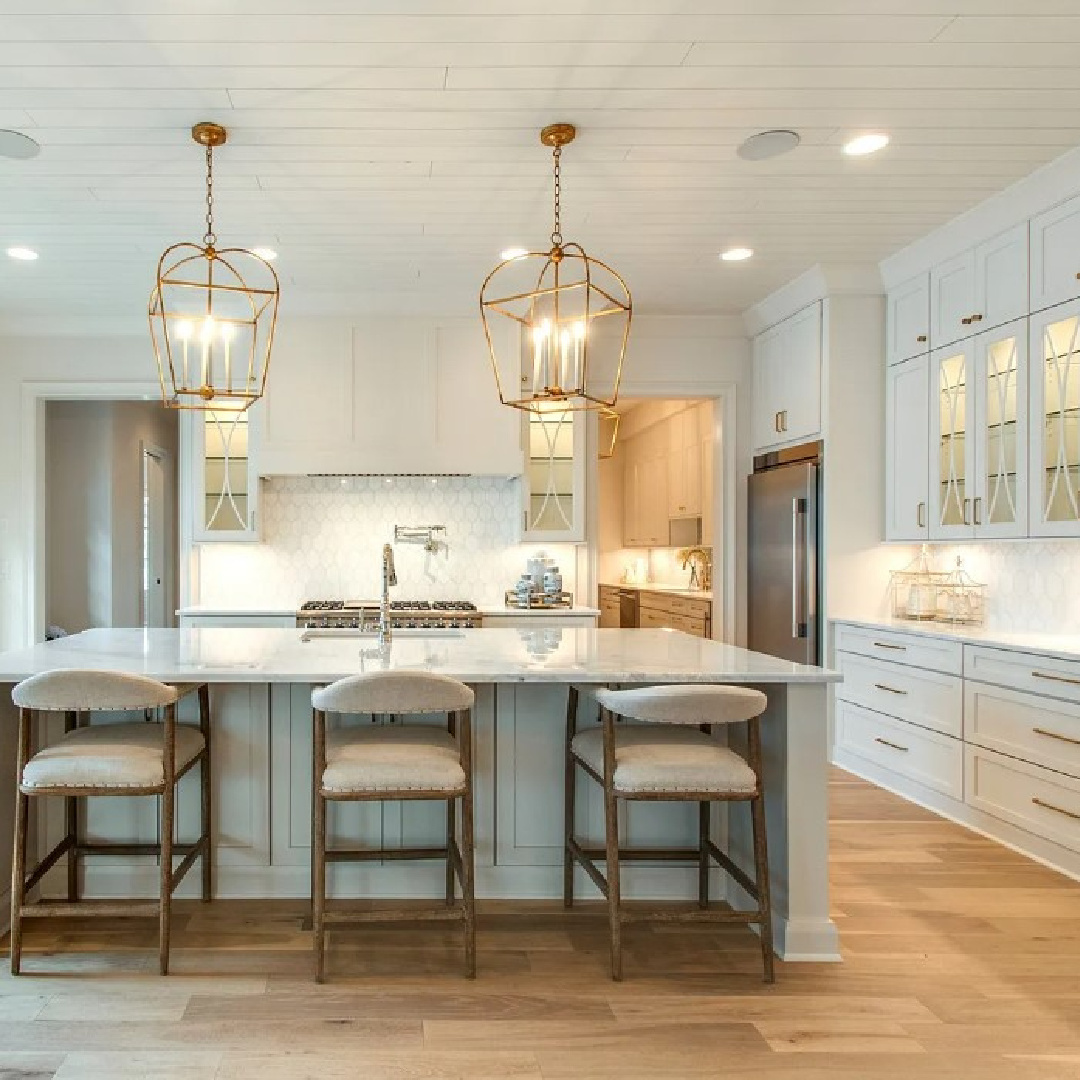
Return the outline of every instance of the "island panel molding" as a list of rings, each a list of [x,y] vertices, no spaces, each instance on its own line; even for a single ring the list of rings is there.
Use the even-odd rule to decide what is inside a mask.
[[[568,684],[580,687],[579,726],[597,723],[595,690],[598,686],[706,682],[756,686],[769,697],[762,727],[777,952],[786,959],[838,960],[837,931],[828,914],[826,811],[828,687],[839,675],[669,630],[507,629],[396,632],[390,648],[379,648],[375,635],[340,638],[297,630],[228,628],[191,630],[95,630],[0,656],[0,680],[10,691],[0,694],[0,733],[15,731],[10,685],[37,671],[65,668],[124,670],[170,680],[210,682],[213,722],[222,727],[213,780],[218,808],[218,895],[224,897],[303,897],[309,888],[311,728],[310,688],[362,670],[425,670],[446,673],[473,685],[478,693],[474,719],[478,896],[491,898],[555,898],[562,895],[561,836],[564,726]],[[422,846],[438,839],[445,824],[432,808],[389,803],[379,807],[346,808],[335,829],[370,846]],[[445,877],[440,866],[388,864],[337,867],[331,885],[336,894],[369,897],[442,897]],[[696,814],[641,805],[626,814],[624,825],[629,844],[693,846],[697,835]],[[671,900],[697,897],[697,863],[686,868],[644,864],[628,868],[623,887],[629,897]],[[120,858],[110,866],[87,871],[87,895],[153,895],[155,868]],[[734,811],[715,817],[716,835],[745,869],[753,865],[748,816]],[[156,824],[149,809],[130,806],[105,811],[94,823],[103,833],[152,835]],[[599,839],[603,814],[596,792],[583,794],[579,824]],[[181,829],[188,827],[194,805],[187,790],[182,794]],[[735,899],[736,887],[716,876],[716,896]],[[43,842],[63,832],[60,820],[49,822]],[[0,786],[0,799],[14,799],[11,777]],[[581,896],[594,895],[582,874]],[[63,890],[59,879],[44,888]]]

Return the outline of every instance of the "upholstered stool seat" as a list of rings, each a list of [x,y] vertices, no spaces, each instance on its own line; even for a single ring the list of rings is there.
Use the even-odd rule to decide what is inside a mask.
[[[613,780],[615,792],[622,794],[657,792],[676,793],[681,792],[753,795],[758,779],[744,759],[703,732],[692,728],[659,729],[654,725],[620,726],[615,732],[615,766]],[[604,766],[603,729],[598,727],[577,734],[572,741],[572,753],[596,773],[603,776]]]
[[[465,788],[465,773],[461,766],[457,742],[446,730],[432,727],[372,726],[338,729],[328,732],[326,743],[327,762],[323,775],[323,790],[335,793],[356,792],[415,791],[457,793]]]
[[[64,735],[54,744],[39,751],[24,766],[21,785],[30,792],[52,788],[131,789],[161,788],[165,783],[164,760],[164,729],[162,724],[135,721],[95,725],[76,729]],[[181,772],[201,754],[205,743],[202,733],[194,725],[176,724],[175,769]]]

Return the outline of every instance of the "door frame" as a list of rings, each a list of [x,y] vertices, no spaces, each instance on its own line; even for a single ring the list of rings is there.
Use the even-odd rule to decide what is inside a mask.
[[[626,398],[664,400],[712,400],[714,412],[713,453],[713,549],[720,548],[720,559],[714,561],[713,575],[714,589],[712,625],[714,639],[740,645],[746,622],[739,619],[737,580],[739,519],[745,519],[746,503],[745,483],[738,484],[737,385],[733,382],[698,383],[685,381],[639,384],[624,379],[619,395]],[[597,536],[598,504],[597,479],[598,424],[594,415],[588,427],[587,453],[588,457],[587,535]],[[578,580],[586,580],[591,604],[597,595],[599,554],[597,543],[585,546],[584,560],[579,555]]]
[[[177,604],[175,593],[171,591],[175,583],[177,555],[177,546],[170,534],[170,525],[176,526],[176,509],[170,514],[167,500],[165,500],[163,519],[166,544],[164,565],[162,571],[166,608],[166,625],[173,625],[168,620],[168,605],[170,594],[174,598],[172,603]],[[157,459],[166,470],[172,455],[165,448],[141,439],[139,447],[142,483],[141,493],[144,499],[147,494],[145,463],[147,457]],[[147,625],[147,593],[144,580],[144,586],[140,593],[140,619],[145,629]],[[144,527],[142,551],[144,568],[147,555],[146,546],[147,533]]]
[[[157,381],[113,382],[63,380],[59,381],[30,381],[22,384],[20,419],[21,456],[23,465],[20,492],[27,562],[25,584],[25,616],[24,631],[28,644],[41,640],[45,631],[49,557],[40,547],[47,536],[44,526],[48,493],[46,489],[47,469],[44,465],[49,450],[45,442],[45,408],[48,401],[160,401],[161,386]],[[182,577],[184,560],[178,557],[178,573]],[[183,588],[183,581],[178,581],[178,598]]]

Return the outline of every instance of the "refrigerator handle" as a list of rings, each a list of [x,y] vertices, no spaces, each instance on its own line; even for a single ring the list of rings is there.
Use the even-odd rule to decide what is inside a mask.
[[[791,633],[792,639],[800,638],[799,601],[800,586],[799,575],[800,564],[799,549],[799,509],[801,500],[795,496],[792,500],[791,515],[791,571],[792,575],[791,590],[791,616],[792,622]]]

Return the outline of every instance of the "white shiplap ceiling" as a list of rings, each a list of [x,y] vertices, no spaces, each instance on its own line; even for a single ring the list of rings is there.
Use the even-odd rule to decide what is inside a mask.
[[[564,157],[564,233],[624,272],[640,312],[738,312],[814,263],[871,264],[1080,143],[1080,5],[1071,0],[206,0],[0,0],[0,127],[24,131],[43,145],[32,161],[0,160],[0,248],[26,244],[42,254],[35,264],[0,258],[0,315],[144,311],[157,257],[168,243],[202,236],[202,154],[188,138],[192,122],[213,119],[229,128],[230,142],[216,156],[217,223],[222,242],[275,247],[283,283],[283,313],[475,312],[479,284],[504,247],[543,245],[550,229],[550,157],[536,136],[544,123],[569,119],[581,132]],[[735,156],[744,137],[770,127],[795,128],[804,140],[794,153],[774,161],[749,163]],[[870,159],[846,159],[838,149],[848,136],[868,129],[889,131],[891,147]],[[721,264],[716,253],[735,243],[756,249],[749,263]]]

